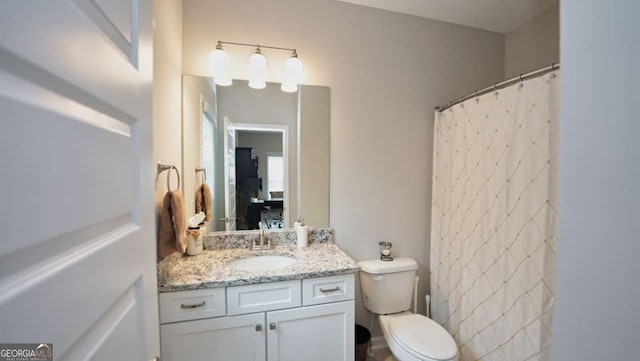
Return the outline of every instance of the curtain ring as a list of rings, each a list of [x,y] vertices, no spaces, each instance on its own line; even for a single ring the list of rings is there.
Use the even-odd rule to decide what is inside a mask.
[[[521,87],[522,89],[524,85],[523,82],[523,73],[520,73],[519,78],[518,90],[520,91]]]

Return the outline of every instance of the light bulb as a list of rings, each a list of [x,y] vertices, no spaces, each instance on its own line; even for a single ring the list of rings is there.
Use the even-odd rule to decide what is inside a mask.
[[[258,48],[255,53],[250,56],[249,61],[249,86],[254,89],[262,89],[266,87],[266,82],[268,69],[266,57],[260,53],[260,49]]]
[[[220,45],[218,45],[215,50],[210,53],[209,58],[212,75],[214,79],[214,83],[221,86],[229,86],[232,84],[232,80],[230,76],[230,60],[228,54],[224,51]]]
[[[298,86],[302,80],[302,75],[303,65],[294,50],[293,55],[285,62],[283,74],[283,81],[281,86],[281,90],[285,92],[295,92],[298,90]]]

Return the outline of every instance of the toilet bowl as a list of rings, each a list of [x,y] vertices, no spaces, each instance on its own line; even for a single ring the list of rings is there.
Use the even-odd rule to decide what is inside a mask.
[[[453,339],[445,329],[434,321],[422,315],[416,314],[409,312],[404,312],[399,314],[385,315],[380,315],[379,318],[380,325],[386,342],[396,359],[400,361],[457,361],[457,348]]]
[[[379,314],[379,321],[385,339],[395,358],[400,361],[457,361],[457,347],[451,335],[439,324],[425,316],[409,312],[412,296],[414,292],[414,281],[417,264],[413,259],[406,257],[400,257],[390,261],[374,260],[359,262],[360,270],[360,278],[364,304],[366,308],[375,314]]]

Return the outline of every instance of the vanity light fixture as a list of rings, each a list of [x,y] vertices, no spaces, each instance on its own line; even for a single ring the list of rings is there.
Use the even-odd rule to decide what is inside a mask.
[[[230,65],[231,67],[230,59],[227,53],[223,50],[221,42],[218,42],[215,50],[210,53],[209,58],[210,65],[215,84],[222,86],[228,86],[232,85],[232,80],[230,76]]]
[[[249,57],[249,68],[248,72],[249,78],[249,87],[256,89],[262,89],[266,87],[266,82],[268,70],[267,67],[267,61],[266,56],[262,55],[260,47],[256,47],[256,52]]]
[[[302,77],[302,63],[299,59],[297,53],[295,49],[293,49],[291,56],[285,63],[284,67],[283,76],[283,81],[281,85],[281,90],[289,93],[296,92],[301,81]]]
[[[266,87],[267,73],[268,75],[267,59],[262,53],[262,48],[278,50],[282,50],[291,52],[291,57],[284,63],[283,76],[281,90],[285,92],[292,93],[297,91],[302,79],[302,63],[298,56],[296,49],[232,42],[218,41],[215,49],[209,56],[211,71],[214,79],[214,83],[221,86],[228,86],[232,84],[230,73],[231,67],[230,59],[227,53],[222,48],[223,44],[228,45],[235,45],[256,48],[256,52],[249,57],[248,71],[249,87],[256,89],[262,89]]]

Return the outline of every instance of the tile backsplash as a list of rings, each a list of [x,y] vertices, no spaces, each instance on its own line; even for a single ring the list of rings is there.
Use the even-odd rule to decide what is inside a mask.
[[[252,242],[257,242],[258,238],[258,230],[243,231],[213,232],[202,236],[204,248],[208,250],[216,250],[240,248],[251,248]],[[272,246],[288,246],[296,244],[296,231],[292,228],[287,229],[267,230],[264,233],[265,241],[269,240]],[[334,243],[332,228],[316,228],[309,227],[308,232],[309,243]]]

